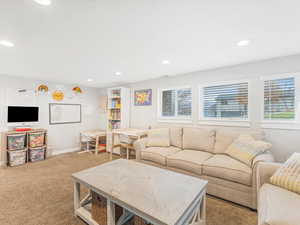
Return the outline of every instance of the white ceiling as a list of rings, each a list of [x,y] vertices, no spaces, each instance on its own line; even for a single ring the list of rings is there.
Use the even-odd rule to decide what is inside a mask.
[[[0,40],[9,40],[15,43],[15,48],[7,48],[0,46],[0,74],[18,76],[65,83],[73,83],[98,87],[109,86],[115,82],[134,82],[167,75],[171,75],[225,66],[275,57],[300,53],[300,30],[299,26],[300,16],[300,0],[143,0],[52,0],[53,4],[47,7],[38,5],[32,0],[0,0]],[[251,39],[251,44],[247,47],[237,47],[235,43],[244,39]],[[170,59],[171,65],[162,65],[162,60]],[[115,76],[116,71],[122,72],[122,76]],[[88,82],[87,78],[92,78],[94,82]]]

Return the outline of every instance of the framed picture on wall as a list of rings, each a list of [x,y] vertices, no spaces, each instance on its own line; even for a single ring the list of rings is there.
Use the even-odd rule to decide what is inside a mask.
[[[152,89],[145,89],[141,90],[135,90],[134,95],[134,105],[137,106],[148,106],[152,105]]]

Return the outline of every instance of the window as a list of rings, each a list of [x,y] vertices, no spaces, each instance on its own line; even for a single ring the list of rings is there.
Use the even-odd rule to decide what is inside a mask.
[[[177,89],[173,89],[163,90],[161,92],[161,114],[160,112],[161,117],[170,118],[189,118],[191,117],[192,105],[192,97],[191,92],[192,94],[191,88],[175,88]]]
[[[289,78],[278,79],[266,80],[264,82],[264,120],[295,120],[295,80],[294,76]]]
[[[238,83],[219,85],[203,87],[201,96],[203,100],[202,103],[202,113],[204,118],[209,119],[233,119],[244,120],[248,119],[248,82],[244,82],[242,83]]]

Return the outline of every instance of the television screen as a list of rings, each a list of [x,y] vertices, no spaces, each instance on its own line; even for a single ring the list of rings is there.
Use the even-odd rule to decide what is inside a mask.
[[[34,107],[16,106],[8,106],[8,123],[30,122],[38,122],[39,118],[39,109],[38,107]]]

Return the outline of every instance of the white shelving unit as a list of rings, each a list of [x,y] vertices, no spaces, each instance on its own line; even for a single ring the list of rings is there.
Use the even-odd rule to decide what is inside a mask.
[[[130,124],[130,89],[128,88],[121,87],[118,87],[114,88],[109,88],[108,91],[107,118],[107,131],[108,129],[107,138],[108,151],[110,150],[110,146],[112,143],[112,139],[110,131],[117,129],[129,128]],[[118,144],[119,140],[115,139],[114,141],[116,146]],[[116,150],[114,152],[118,153],[120,152]]]
[[[129,127],[130,115],[130,88],[118,87],[116,88],[112,88],[108,89],[108,108],[107,112],[108,122],[108,130],[124,128],[128,128]]]

